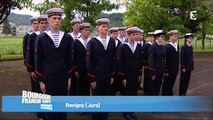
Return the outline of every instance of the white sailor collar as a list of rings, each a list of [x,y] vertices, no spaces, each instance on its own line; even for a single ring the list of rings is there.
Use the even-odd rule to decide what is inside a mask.
[[[172,43],[170,40],[169,44],[173,46],[177,52],[177,43],[175,42],[176,43]]]
[[[59,31],[59,47],[61,42],[61,41],[64,35],[64,32],[63,31]],[[46,33],[52,40],[54,43],[53,38],[51,30],[48,31],[44,31],[44,33]]]
[[[67,33],[71,35],[71,36],[74,40],[78,38],[82,35],[81,34],[80,32],[78,33],[77,38],[75,38],[74,33],[72,31],[71,33]]]
[[[110,36],[107,35],[106,38],[106,49],[108,47],[109,39],[110,41]],[[96,39],[100,41],[102,44],[103,46],[102,40],[99,35],[98,37],[97,35]]]
[[[133,53],[134,53],[137,47],[138,44],[135,40],[133,44],[134,44],[134,46]],[[129,47],[131,51],[131,46],[129,42],[124,43],[122,44],[127,44]]]
[[[87,46],[87,45],[89,41],[91,38],[89,37],[87,38],[87,42],[85,46],[84,41],[81,36],[79,39],[78,39],[85,48],[86,50]]]

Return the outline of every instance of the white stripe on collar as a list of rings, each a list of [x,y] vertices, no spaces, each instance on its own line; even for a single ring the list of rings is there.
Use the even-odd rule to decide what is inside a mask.
[[[64,35],[64,32],[63,31],[59,31],[59,47],[61,42],[61,41]],[[44,31],[44,33],[46,33],[52,40],[54,44],[52,33],[49,29],[49,31]]]
[[[106,50],[108,47],[108,45],[110,38],[107,34],[106,39]],[[102,40],[99,35],[98,37],[97,35],[96,39],[98,39],[102,44],[103,46]]]
[[[78,40],[80,41],[83,46],[87,49],[87,46],[86,46],[85,47],[84,41],[81,36]],[[89,41],[91,38],[89,36],[87,39],[87,43],[85,44],[87,45]]]
[[[73,32],[67,34],[71,34],[70,35],[74,40],[79,38],[81,36],[81,32],[80,34],[79,32],[76,39],[73,33]]]
[[[134,52],[132,53],[134,53],[137,47],[138,44],[135,40],[133,44],[134,44]],[[127,44],[129,47],[131,51],[131,47],[129,42],[125,43],[122,44]]]
[[[177,43],[175,42],[174,44],[171,42],[168,43],[170,44],[174,47],[176,51],[178,50],[177,47]]]

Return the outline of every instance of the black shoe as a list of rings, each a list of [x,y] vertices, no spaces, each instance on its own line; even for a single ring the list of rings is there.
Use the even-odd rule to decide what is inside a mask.
[[[137,119],[137,115],[134,113],[132,113],[131,116],[133,119]]]
[[[124,116],[126,120],[135,120],[131,115],[127,115],[125,116]]]
[[[84,116],[86,114],[83,112],[78,113],[82,116]]]

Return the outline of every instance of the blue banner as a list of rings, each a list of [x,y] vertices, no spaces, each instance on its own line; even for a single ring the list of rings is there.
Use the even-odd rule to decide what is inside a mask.
[[[204,96],[147,96],[51,96],[51,99],[48,98],[48,102],[43,100],[42,102],[38,99],[27,99],[20,96],[2,96],[2,112],[212,112],[212,97]]]

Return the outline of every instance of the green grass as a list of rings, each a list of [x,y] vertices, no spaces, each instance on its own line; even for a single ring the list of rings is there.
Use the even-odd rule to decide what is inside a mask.
[[[0,37],[0,54],[1,56],[6,55],[15,55],[24,53],[22,51],[22,38],[20,37]]]
[[[0,37],[0,61],[5,60],[13,60],[22,59],[22,52],[23,54],[22,47],[22,42],[23,38],[22,37],[18,37],[14,36],[15,37]],[[203,41],[199,40],[193,40],[193,43],[192,43],[194,50],[194,52],[204,53],[213,52],[213,40],[210,40],[206,39],[205,44],[205,50],[202,50],[202,46],[201,42]],[[183,45],[184,41],[183,39],[179,39],[178,41],[180,48]]]

